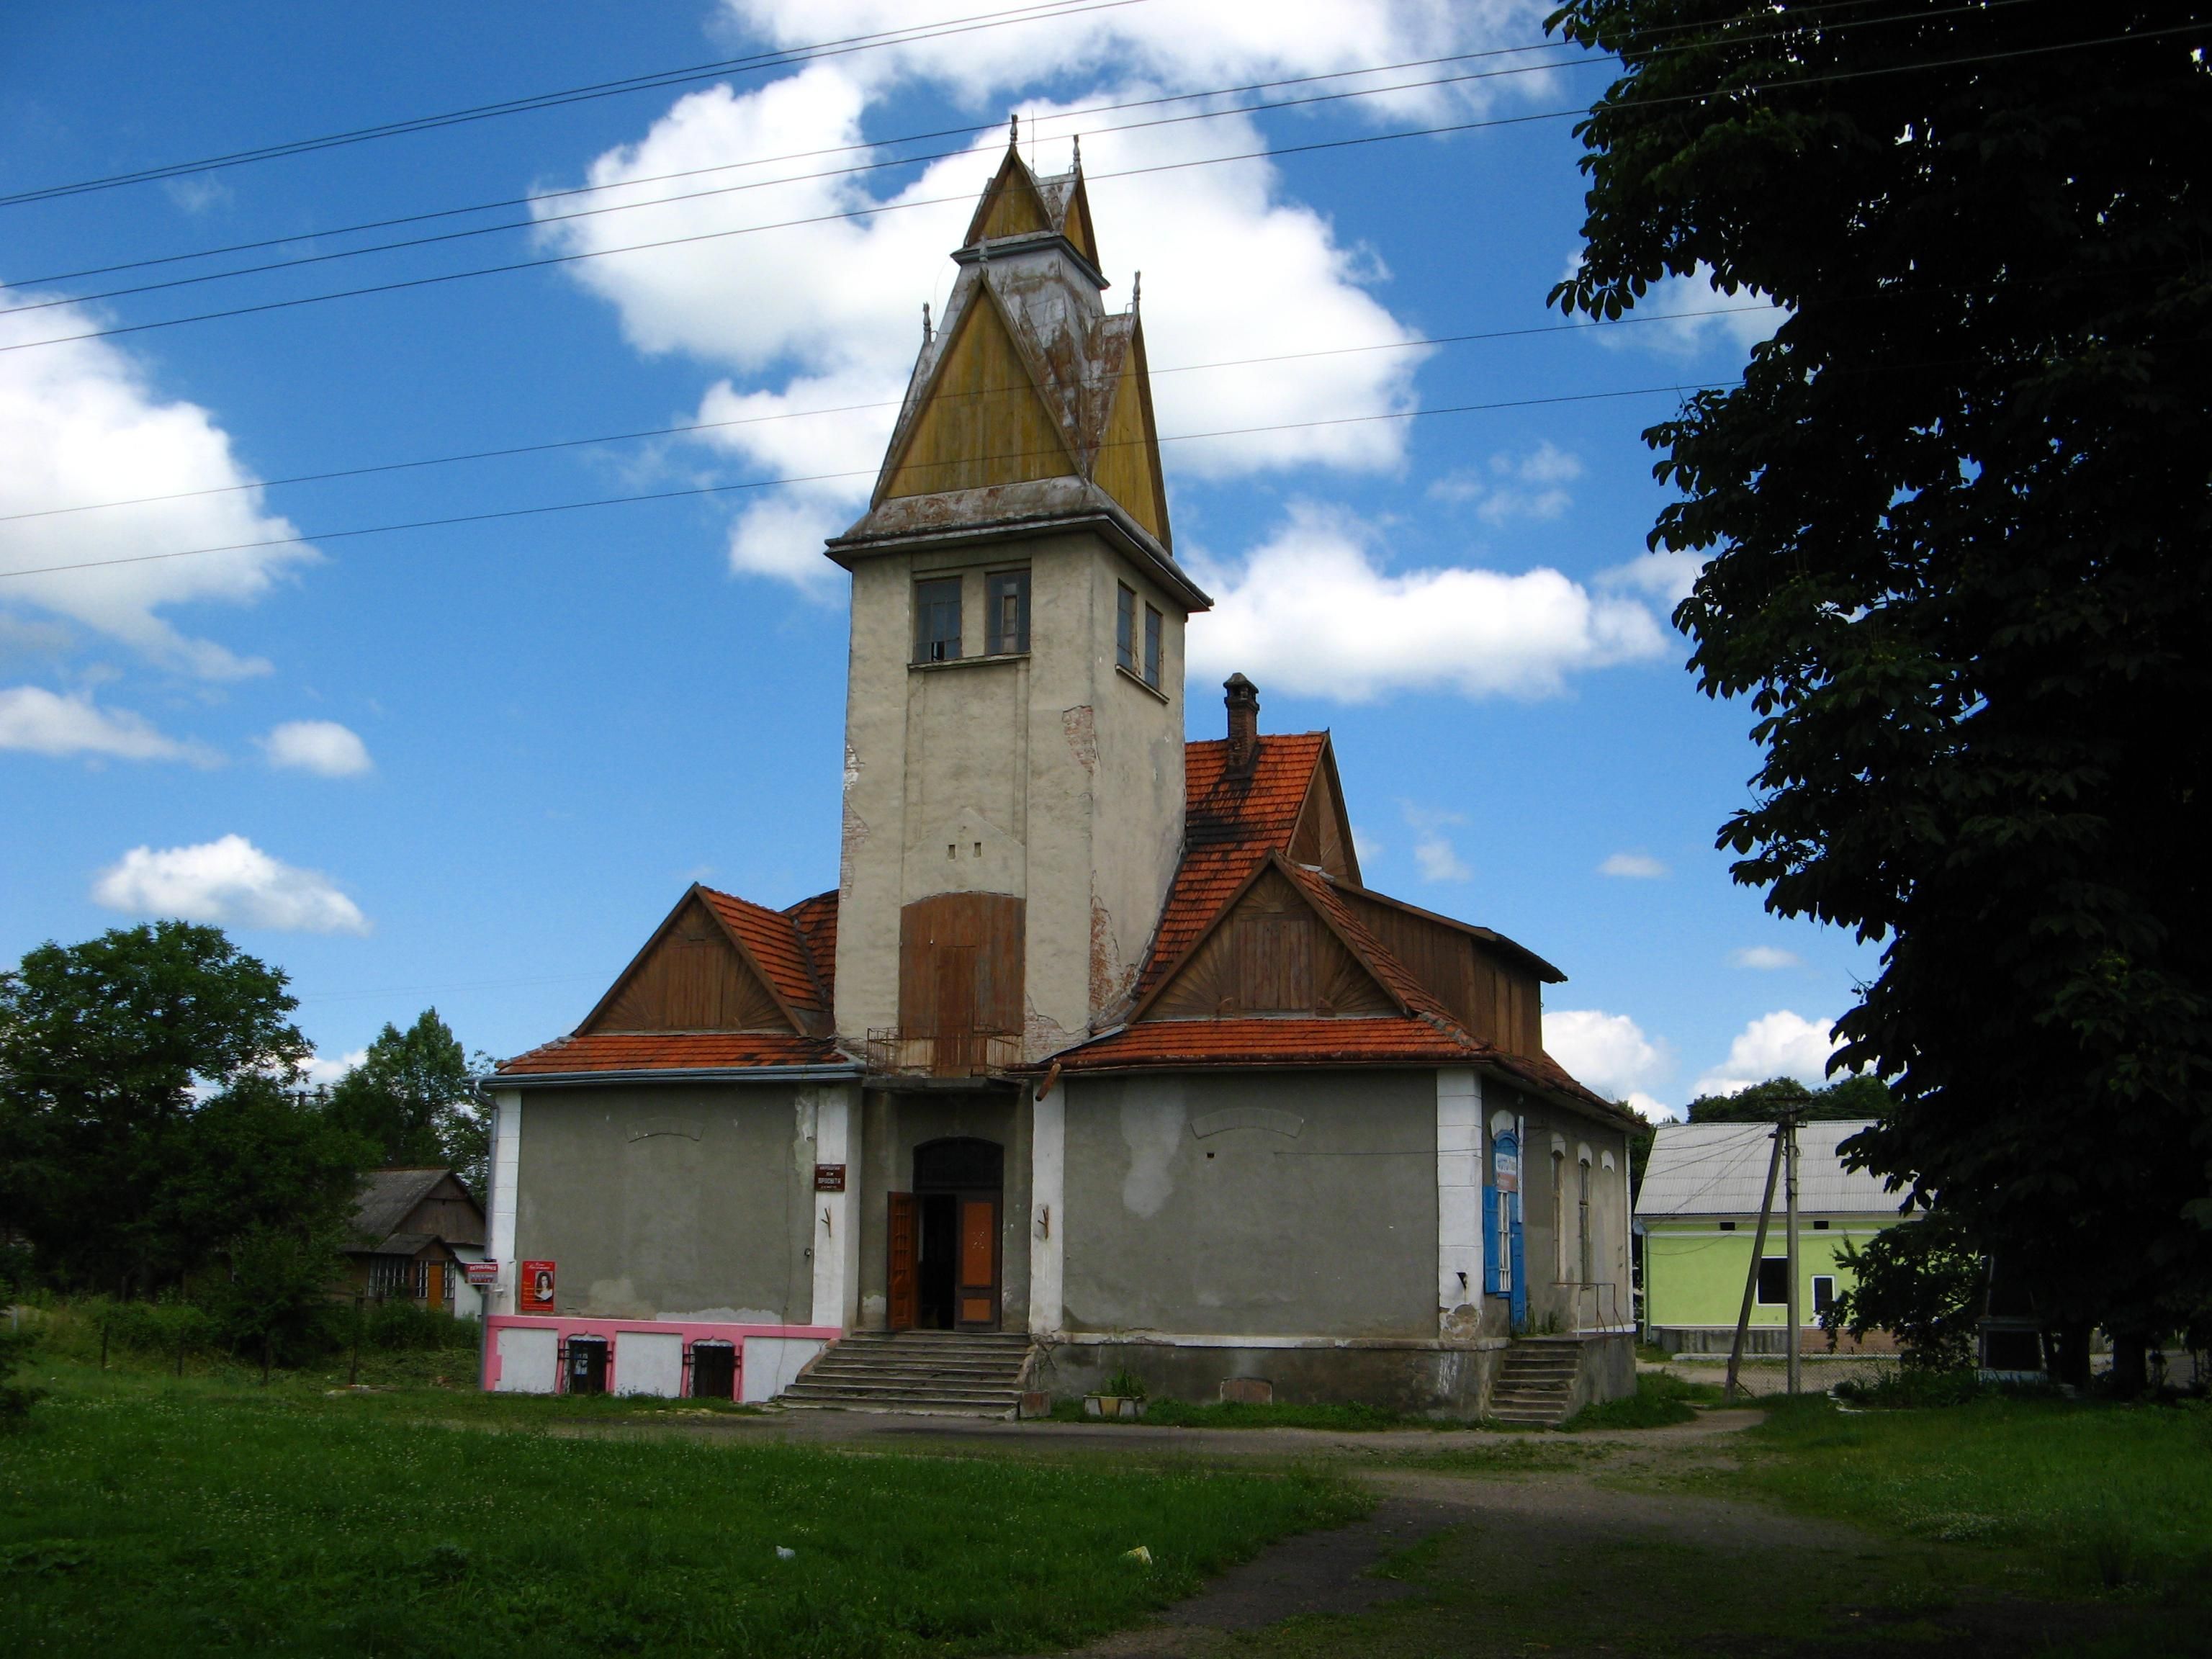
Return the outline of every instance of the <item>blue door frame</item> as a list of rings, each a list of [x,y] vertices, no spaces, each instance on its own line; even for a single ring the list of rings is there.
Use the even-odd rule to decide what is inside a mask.
[[[1486,1291],[1509,1297],[1512,1328],[1516,1334],[1527,1328],[1528,1298],[1523,1237],[1523,1218],[1517,1136],[1509,1132],[1493,1137],[1492,1180],[1483,1188]]]

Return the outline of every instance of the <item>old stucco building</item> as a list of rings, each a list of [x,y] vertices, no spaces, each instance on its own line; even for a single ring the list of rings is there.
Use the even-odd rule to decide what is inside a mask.
[[[490,1251],[503,1266],[486,1382],[1004,1408],[1019,1389],[1073,1395],[1124,1369],[1160,1394],[1365,1401],[1443,1413],[1548,1412],[1630,1385],[1626,1114],[1572,1080],[1541,1048],[1540,989],[1562,975],[1513,940],[1373,892],[1363,885],[1328,734],[1262,732],[1255,689],[1233,676],[1209,738],[1185,741],[1183,629],[1209,602],[1175,560],[1138,313],[1109,309],[1080,172],[1040,179],[1011,149],[974,215],[941,327],[927,335],[868,512],[828,549],[853,584],[840,886],[781,911],[693,887],[574,1034],[506,1063],[498,1076]]]

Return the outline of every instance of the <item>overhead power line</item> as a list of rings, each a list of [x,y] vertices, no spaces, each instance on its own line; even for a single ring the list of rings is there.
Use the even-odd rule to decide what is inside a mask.
[[[0,514],[0,524],[458,464],[789,421],[896,408],[901,398],[860,403],[529,443],[106,501],[75,504]],[[1437,348],[1490,340],[1565,334],[1596,329],[1766,312],[1769,305],[1753,304],[1577,320],[1542,325],[1414,338],[1364,345],[1322,349],[1148,368],[1152,378],[1322,357]],[[951,394],[961,398],[978,398],[1022,388],[1010,385]]]
[[[604,507],[711,496],[786,486],[870,477],[878,470],[872,467],[708,485],[489,511],[217,545],[65,562],[0,572],[0,580],[160,562],[234,551],[250,550],[568,513]],[[1160,445],[1447,416],[1723,389],[1741,384],[1734,381],[1674,382],[1668,385],[1270,423],[1158,437]],[[1018,461],[1050,452],[1017,452],[977,458],[982,461]]]
[[[0,345],[3,353],[290,309],[350,298],[422,289],[482,277],[815,224],[873,217],[889,213],[967,202],[968,192],[955,196],[911,199],[605,248],[550,255],[354,288]],[[1735,87],[1720,94],[1692,94],[1648,101],[1652,106],[1708,102],[1717,96],[1735,100],[1751,94],[1978,64],[2147,40],[2197,31],[2198,25],[2189,24],[2046,46]],[[1586,109],[1572,108],[1445,124],[1091,173],[1091,179],[1132,178],[1235,162],[1349,149],[1402,140],[1587,116]]]
[[[191,160],[1,195],[0,208],[216,170],[427,131],[747,72],[756,72],[867,51],[1146,3],[1146,0],[1042,0],[1036,3],[787,48],[769,50],[708,64],[647,74]]]
[[[514,208],[771,165],[884,149],[946,138],[969,138],[1000,128],[994,121],[892,136],[876,141],[790,152],[553,191],[43,276],[0,282],[0,293],[99,276]],[[414,238],[94,294],[68,296],[10,309],[28,310],[91,301],[507,231],[528,229],[571,218],[657,206],[757,188],[921,164],[966,153],[957,149],[879,158],[867,163],[673,196],[653,197],[581,212],[525,219],[437,236]],[[1241,96],[1289,88],[1544,52],[1580,52],[1571,42],[1542,40],[1515,46],[1054,111],[1031,118],[1033,124],[1062,122],[1165,105]],[[1175,120],[1206,119],[1313,103],[1425,89],[1474,80],[1609,64],[1608,55],[1585,53],[1534,64],[1291,100],[1229,106]],[[1885,16],[1826,25],[1828,33],[2033,3],[2037,0],[1972,0],[1905,17]],[[1091,130],[1097,133],[1172,123],[1160,120]],[[1778,37],[1802,32],[1794,22],[1767,32]],[[1696,49],[1694,43],[1660,49],[1661,53]],[[1862,5],[1865,0],[1837,0],[1839,5]]]

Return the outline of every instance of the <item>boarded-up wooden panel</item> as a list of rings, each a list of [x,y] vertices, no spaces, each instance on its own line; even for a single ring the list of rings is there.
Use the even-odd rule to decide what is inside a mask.
[[[1094,481],[1164,545],[1169,540],[1165,495],[1149,394],[1141,332],[1131,338],[1109,412],[1104,436],[1093,473]]]
[[[619,986],[610,1001],[582,1029],[584,1032],[707,1030],[789,1031],[794,1029],[757,975],[750,967],[704,904],[696,897],[689,902]]]
[[[1398,908],[1346,894],[1344,902],[1412,975],[1474,1036],[1484,1038],[1490,1011],[1478,1005],[1474,982],[1473,941],[1462,931]]]
[[[1216,1018],[1261,1013],[1376,1014],[1393,1012],[1395,1006],[1286,878],[1271,869],[1244,894],[1231,914],[1167,984],[1148,1012],[1157,1018]]]
[[[927,393],[884,494],[889,499],[1076,474],[1077,468],[993,298],[979,284],[956,324],[942,368]]]
[[[1015,1032],[1023,1029],[1024,904],[1021,898],[1000,894],[963,892],[941,895],[904,906],[901,918],[899,1028],[903,1036],[964,1036],[969,1033]]]
[[[893,1193],[889,1194],[889,1256],[887,1279],[887,1322],[892,1331],[913,1328],[918,1322],[918,1283],[916,1269],[916,1236],[918,1205],[912,1194]]]
[[[987,192],[968,239],[969,243],[1051,230],[1050,220],[1043,203],[1025,171],[1009,157]]]

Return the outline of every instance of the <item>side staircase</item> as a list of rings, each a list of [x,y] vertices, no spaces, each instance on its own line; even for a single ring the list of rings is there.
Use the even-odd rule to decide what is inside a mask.
[[[1570,1414],[1581,1360],[1581,1340],[1573,1337],[1516,1339],[1508,1348],[1492,1389],[1487,1416],[1500,1422],[1549,1427],[1556,1425]]]
[[[777,1403],[794,1408],[933,1413],[1000,1418],[1013,1415],[1019,1402],[1031,1350],[1026,1334],[909,1331],[851,1333],[827,1348],[778,1396]]]

